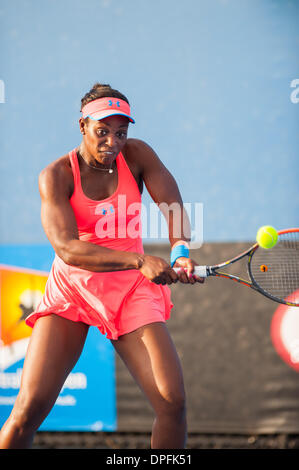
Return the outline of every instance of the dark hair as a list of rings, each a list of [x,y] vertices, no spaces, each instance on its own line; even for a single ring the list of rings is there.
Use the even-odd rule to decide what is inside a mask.
[[[108,97],[113,97],[121,99],[125,101],[129,104],[129,102],[127,98],[121,93],[117,90],[111,88],[111,86],[107,84],[95,83],[91,90],[85,94],[85,95],[81,100],[81,111],[84,106],[88,103],[99,98]]]

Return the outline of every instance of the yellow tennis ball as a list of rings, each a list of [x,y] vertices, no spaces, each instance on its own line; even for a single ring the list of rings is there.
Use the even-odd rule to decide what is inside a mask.
[[[265,249],[270,249],[274,247],[277,242],[278,238],[278,234],[276,230],[271,226],[262,226],[258,231],[257,233],[256,240],[260,247],[264,248]]]

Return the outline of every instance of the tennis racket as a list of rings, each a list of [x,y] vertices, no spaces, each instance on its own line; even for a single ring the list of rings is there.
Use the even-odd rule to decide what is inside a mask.
[[[278,240],[275,246],[270,249],[263,249],[256,243],[247,250],[234,258],[219,264],[211,266],[196,266],[193,274],[203,278],[211,276],[220,277],[233,280],[251,288],[276,302],[282,303],[291,306],[299,306],[299,297],[298,293],[299,285],[299,228],[285,229],[278,232]],[[236,262],[247,257],[247,270],[249,278],[248,280],[223,272],[223,268]],[[175,272],[179,272],[182,268],[175,268]]]

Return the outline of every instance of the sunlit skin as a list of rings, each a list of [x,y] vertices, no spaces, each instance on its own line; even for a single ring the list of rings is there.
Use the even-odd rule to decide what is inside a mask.
[[[85,119],[79,118],[79,125],[82,136],[82,141],[79,147],[79,152],[82,158],[87,165],[82,169],[88,182],[88,187],[92,186],[92,181],[94,177],[99,178],[98,171],[93,168],[104,169],[116,169],[116,158],[119,153],[123,151],[127,157],[130,152],[130,145],[127,138],[129,121],[126,117],[118,115],[114,115],[101,120],[93,120],[89,118]],[[179,278],[181,282],[194,284],[196,280],[191,277],[183,271],[177,276],[172,275],[172,280],[168,275],[168,283],[175,282]],[[146,161],[148,157],[143,148],[139,149],[139,145],[134,144],[135,147],[134,152],[137,156],[136,158],[138,166]],[[176,266],[186,268],[187,261],[189,270],[194,262],[185,258],[181,258],[176,261]],[[112,177],[108,172],[100,172],[102,178],[106,175],[109,179],[111,185],[112,183]],[[143,274],[146,274],[146,266],[144,266]],[[174,199],[169,191],[169,198]],[[148,256],[146,261],[150,261],[151,257]],[[197,279],[198,283],[204,280]],[[162,173],[165,168],[161,168]],[[157,263],[156,259],[152,262]],[[141,174],[141,167],[139,171]]]
[[[0,432],[0,449],[27,448],[31,446],[35,432],[51,410],[67,377],[79,358],[88,330],[88,325],[61,317],[55,313],[38,318],[32,333],[24,364],[20,391],[11,414]],[[157,256],[114,250],[80,240],[75,216],[69,201],[74,189],[74,180],[68,153],[49,164],[39,175],[39,187],[41,198],[41,218],[44,230],[57,255],[67,264],[93,272],[134,269],[138,269],[149,281],[164,285],[178,282],[194,284],[195,280],[189,276],[197,263],[190,258],[179,258],[175,265],[186,270],[177,275],[165,260]],[[145,325],[111,342],[149,401],[155,413],[150,447],[158,449],[180,449],[185,447],[187,429],[184,385],[180,361],[166,326],[164,322],[153,322]],[[111,168],[116,169],[116,157],[121,152],[138,186],[144,184],[154,202],[170,204],[177,201],[184,212],[182,199],[175,180],[150,146],[138,139],[126,139],[129,122],[127,118],[117,115],[98,121],[80,119],[79,124],[82,140],[79,146],[78,157],[82,187],[92,199],[101,200],[113,194],[118,172],[97,171]],[[169,216],[169,239],[171,246],[179,240],[174,235],[176,224],[181,227],[181,216],[178,223],[174,215]]]
[[[80,153],[86,162],[87,164],[100,168],[107,168],[107,169],[115,167],[115,161],[117,156],[122,150],[126,143],[127,139],[128,128],[129,122],[127,118],[119,115],[114,115],[99,121],[97,121],[90,119],[85,120],[80,117],[79,124],[83,138],[79,148]]]

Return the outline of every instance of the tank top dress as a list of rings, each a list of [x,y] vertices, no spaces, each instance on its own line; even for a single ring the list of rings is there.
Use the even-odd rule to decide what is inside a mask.
[[[119,336],[131,332],[144,325],[155,322],[164,322],[169,319],[172,307],[171,292],[167,285],[158,285],[149,281],[139,270],[133,270],[102,272],[93,272],[66,264],[59,256],[55,254],[43,295],[35,310],[26,319],[26,325],[33,327],[38,318],[46,315],[55,314],[73,321],[86,323],[91,326],[95,326],[109,339],[117,340]],[[81,184],[81,178],[76,148],[69,153],[70,161],[74,179],[74,192],[69,200],[74,212],[78,227],[79,239],[115,250],[144,253],[141,230],[141,195],[137,184],[121,152],[116,159],[118,178],[117,190],[108,198],[98,201],[89,198],[84,194]]]

